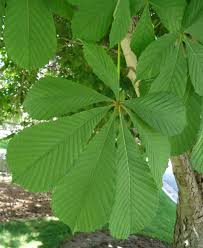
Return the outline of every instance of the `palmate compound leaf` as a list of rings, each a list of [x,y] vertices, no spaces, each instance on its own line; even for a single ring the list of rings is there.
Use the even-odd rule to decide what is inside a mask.
[[[201,96],[203,96],[203,46],[196,42],[191,42],[187,41],[186,44],[187,48],[188,60],[189,70],[191,81],[194,87],[196,93],[200,95]]]
[[[150,14],[149,7],[147,4],[138,23],[136,26],[135,32],[133,34],[131,42],[131,47],[136,56],[140,56],[140,55],[144,50],[154,39],[155,38],[154,31]]]
[[[157,92],[170,92],[181,97],[183,97],[185,93],[187,85],[188,77],[188,69],[186,56],[184,54],[183,49],[184,49],[180,43],[179,45],[170,49],[170,52],[167,57],[165,63],[162,64],[160,68],[160,73],[158,77],[154,80],[150,89],[150,93]]]
[[[73,232],[80,231],[85,232],[90,231],[94,231],[102,227],[108,223],[114,199],[115,191],[115,181],[116,177],[115,164],[115,143],[114,120],[114,115],[101,131],[95,136],[75,163],[74,167],[61,182],[56,188],[53,194],[52,206],[55,214],[72,229]]]
[[[32,118],[37,119],[49,119],[52,117],[58,117],[85,107],[94,103],[105,102],[111,102],[111,99],[89,88],[78,83],[73,82],[69,80],[61,78],[45,77],[37,82],[31,89],[28,94],[25,100],[24,105],[26,111],[30,114]]]
[[[110,47],[112,47],[119,43],[125,36],[128,32],[131,22],[130,4],[129,0],[125,0],[125,1],[122,0],[118,0],[114,13],[113,18],[114,16],[114,21],[113,21],[111,30],[110,35]]]
[[[191,88],[189,88],[186,93],[184,97],[184,103],[186,107],[187,123],[186,127],[184,129],[180,134],[175,136],[169,137],[169,139],[171,146],[171,155],[173,156],[177,156],[184,153],[188,151],[194,146],[196,141],[197,141],[198,133],[200,127],[200,123],[201,109],[202,101],[201,97],[196,94]]]
[[[141,230],[147,224],[152,220],[156,213],[156,209],[158,202],[158,191],[147,164],[143,159],[133,137],[130,132],[127,128],[123,120],[121,121],[118,140],[117,163],[117,180],[116,197],[111,216],[110,221],[110,226],[111,234],[117,238],[126,238],[132,233],[136,233]]]
[[[125,101],[125,105],[131,109],[143,120],[157,131],[164,135],[169,136],[173,136],[177,134],[181,133],[186,125],[186,113],[184,105],[180,98],[174,95],[161,92],[162,93],[156,93],[150,94],[144,97],[137,98],[132,100]]]
[[[55,54],[57,42],[56,37],[56,32],[53,17],[51,12],[44,1],[40,0],[8,0],[7,3],[5,23],[4,39],[7,52],[16,63],[22,67],[29,70],[35,69],[41,67],[47,63],[52,57]]]
[[[166,59],[167,58],[171,48],[173,48],[175,42],[177,38],[177,34],[165,34],[160,38],[152,42],[144,51],[141,55],[138,61],[137,70],[137,78],[140,80],[146,80],[157,77],[159,74],[161,65],[165,63]]]
[[[95,127],[105,115],[109,109],[109,107],[102,107],[87,111],[86,111],[73,115],[70,117],[65,117],[53,122],[39,124],[33,127],[27,128],[13,138],[8,147],[8,153],[7,158],[9,166],[12,172],[13,181],[20,184],[28,190],[37,192],[42,191],[46,192],[52,189],[65,174],[72,168],[74,160],[77,159],[86,146],[86,145],[92,134]]]
[[[119,96],[119,81],[118,76],[117,69],[114,63],[111,58],[102,47],[92,44],[87,44],[87,42],[84,46],[84,52],[85,58],[93,70],[93,71],[98,77],[101,80],[108,86],[111,88],[115,95],[118,100]]]
[[[138,116],[132,113],[130,115],[132,121],[140,136],[141,140],[141,144],[145,147],[147,160],[154,180],[159,188],[163,187],[162,186],[162,178],[168,164],[168,162],[170,155],[170,145],[169,140],[167,136],[164,136],[153,129],[139,118]]]

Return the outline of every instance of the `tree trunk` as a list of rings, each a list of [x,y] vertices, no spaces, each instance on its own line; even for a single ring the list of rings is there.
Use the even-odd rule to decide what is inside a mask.
[[[179,190],[179,198],[177,206],[176,223],[174,234],[174,240],[173,247],[176,248],[186,248],[184,247],[193,248],[203,248],[203,196],[202,177],[194,172],[191,167],[190,160],[187,154],[185,154],[180,156],[172,158],[173,169],[175,175]]]

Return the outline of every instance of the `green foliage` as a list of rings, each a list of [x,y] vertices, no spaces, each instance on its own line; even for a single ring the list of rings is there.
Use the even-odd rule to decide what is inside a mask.
[[[187,62],[186,58],[183,53],[183,47],[180,45],[171,50],[170,52],[171,52],[168,56],[165,62],[161,67],[159,76],[154,80],[150,90],[150,92],[168,91],[173,92],[173,93],[182,97],[184,96],[187,86],[188,77],[187,72]]]
[[[55,27],[52,15],[44,1],[38,0],[33,1],[31,0],[8,0],[6,9],[5,30],[4,34],[6,47],[8,53],[14,61],[22,67],[30,70],[38,68],[46,64],[49,60],[54,54],[56,50],[56,34]]]
[[[156,96],[152,95],[128,101],[123,104],[122,99],[118,100],[112,99],[110,103],[106,103],[107,107],[94,106],[92,110],[85,111],[45,123],[39,124],[33,127],[25,129],[10,142],[8,150],[8,162],[13,174],[13,180],[32,191],[47,191],[54,188],[53,201],[53,209],[56,214],[75,231],[92,231],[100,228],[110,221],[110,228],[113,235],[124,238],[131,233],[137,232],[149,222],[156,210],[158,195],[158,190],[146,161],[128,128],[125,115],[131,111],[125,107],[131,107],[141,116],[143,123],[145,119],[151,127],[155,127],[168,134],[173,134],[181,131],[185,124],[184,108],[180,100],[174,96],[161,93]],[[65,114],[63,106],[69,93],[68,100],[72,99],[65,109],[68,113],[76,106],[81,109],[85,103],[81,101],[85,95],[88,104],[94,102],[98,103],[98,99],[106,99],[105,97],[89,89],[66,80],[45,78],[37,83],[30,91],[25,102],[33,115],[39,119],[44,117],[61,116]],[[119,84],[115,66],[104,50],[92,45],[86,44],[84,48],[85,56],[95,72],[106,84],[110,86],[119,97]],[[126,189],[129,195],[129,202],[122,206],[125,202],[123,198],[127,196]],[[59,92],[61,99],[57,99],[58,87],[61,83],[60,89],[63,93]],[[118,145],[117,153],[123,157],[115,160],[116,149]],[[127,219],[124,214],[122,218],[118,217],[125,211],[129,213]],[[125,225],[121,225],[124,219],[127,221]],[[119,114],[121,121],[116,121]],[[92,101],[91,93],[96,100]],[[117,141],[117,130],[120,130]],[[127,180],[130,184],[130,188],[124,188],[128,187]],[[50,109],[50,106],[54,101],[54,105]],[[49,81],[50,86],[46,86]],[[166,101],[171,101],[169,105]],[[141,114],[143,109],[145,114]],[[156,182],[159,179],[155,177]],[[120,218],[121,222],[117,223]]]
[[[152,127],[156,130],[164,135],[172,136],[180,133],[183,129],[186,123],[185,110],[179,98],[174,96],[174,95],[162,93],[158,93],[154,94],[150,94],[145,97],[141,97],[136,99],[130,100],[125,103],[125,105],[132,109],[138,115]]]
[[[83,112],[69,117],[65,117],[57,121],[49,123],[43,123],[30,128],[28,128],[18,135],[9,143],[8,152],[8,157],[9,165],[13,173],[13,181],[20,184],[33,191],[48,191],[53,188],[63,175],[67,173],[72,167],[74,160],[78,158],[79,154],[83,151],[87,141],[91,136],[94,128],[104,115],[109,108],[99,108],[97,109]],[[40,167],[43,171],[39,174]]]
[[[27,96],[24,103],[25,110],[29,112],[32,118],[39,119],[49,119],[52,117],[66,115],[71,112],[74,112],[87,106],[100,102],[110,102],[111,100],[110,98],[106,97],[87,87],[71,81],[61,78],[45,77],[37,82],[31,89]]]
[[[114,237],[121,238],[127,238],[129,235],[129,233],[136,233],[140,230],[146,226],[155,215],[154,209],[156,209],[158,202],[157,189],[155,183],[153,182],[149,167],[140,154],[139,149],[134,140],[133,137],[121,117],[120,124],[118,140],[117,160],[117,187],[115,201],[112,212],[110,222],[110,229]]]
[[[57,0],[59,1],[51,0],[47,0],[47,4],[48,4],[53,13],[57,14],[62,17],[69,19],[72,19],[73,13],[73,7],[67,2],[69,1],[63,0]]]
[[[148,226],[139,234],[144,235],[145,235],[156,239],[164,241],[170,244],[172,244],[173,240],[174,229],[176,220],[176,205],[172,200],[168,198],[164,192],[160,192],[160,196],[159,205],[156,216],[152,221],[149,226]]]
[[[84,47],[84,54],[87,61],[90,66],[92,67],[93,71],[98,77],[100,79],[108,86],[111,88],[115,95],[118,100],[119,94],[119,81],[116,67],[111,58],[108,56],[103,48],[90,44],[86,44]]]
[[[200,125],[200,120],[202,105],[202,99],[196,94],[190,88],[186,93],[184,97],[184,103],[186,107],[187,122],[186,126],[181,134],[174,136],[173,136],[169,138],[171,145],[171,153],[173,156],[177,155],[182,154],[190,150],[194,145],[197,139],[198,129],[199,131]]]
[[[150,14],[149,6],[147,5],[144,10],[133,35],[131,43],[131,47],[134,52],[137,56],[141,56],[140,55],[144,50],[154,39],[154,30]]]
[[[189,61],[189,71],[192,83],[194,86],[196,93],[197,93],[202,96],[203,96],[203,67],[202,69],[203,63],[203,46],[195,42],[187,42],[186,45],[187,45],[187,49]]]
[[[141,9],[143,8],[145,4],[145,0],[130,0],[130,7],[132,16],[133,16],[137,15],[140,10]]]
[[[111,24],[113,17],[113,15],[117,2],[116,0],[96,0],[98,1],[92,0],[86,0],[88,1],[80,0],[69,0],[69,2],[73,4],[77,4],[78,8],[78,11],[76,12],[72,21],[72,28],[74,36],[74,37],[82,39],[89,41],[98,41],[105,36]]]
[[[183,18],[186,5],[186,0],[178,0],[174,1],[168,0],[150,0],[151,3],[153,7],[159,16],[162,22],[167,29],[172,32],[180,31],[181,30],[182,20]]]
[[[39,79],[28,93],[24,105],[31,117],[40,121],[36,126],[28,127],[13,138],[8,147],[8,160],[14,181],[32,191],[53,191],[53,211],[74,231],[93,231],[110,222],[110,232],[116,237],[125,238],[131,233],[138,232],[153,218],[161,185],[161,178],[170,155],[178,155],[192,148],[198,138],[193,154],[194,168],[202,172],[202,161],[203,137],[201,128],[198,136],[201,112],[201,97],[203,93],[202,48],[202,35],[201,28],[203,24],[202,1],[191,0],[189,3],[183,0],[174,1],[164,0],[139,1],[135,0],[73,0],[56,2],[43,0],[7,0],[5,16],[4,42],[9,56],[22,68],[33,70],[34,79]],[[138,58],[138,64],[136,70],[138,81],[130,88],[126,75],[131,68],[126,69],[119,45],[128,32],[134,28],[133,20],[136,24],[131,46]],[[140,86],[141,97],[133,91],[135,84]],[[23,71],[24,78],[18,79],[24,82],[30,72]],[[21,94],[20,104],[24,99],[24,94],[32,83]],[[117,69],[114,62],[118,56]],[[4,15],[4,5],[0,16]],[[37,70],[46,65],[41,71]]]
[[[189,5],[187,7],[184,18],[183,22],[183,26],[185,31],[193,36],[193,37],[201,42],[203,42],[203,36],[201,30],[202,30],[203,16],[203,2],[200,0],[191,0]]]
[[[164,173],[168,163],[168,159],[170,156],[170,146],[169,141],[167,136],[163,136],[163,135],[157,132],[148,125],[141,120],[138,116],[131,116],[132,119],[135,127],[137,128],[140,135],[142,141],[145,146],[146,157],[148,158],[148,163],[152,174],[157,184],[157,185],[161,187],[162,183],[162,177]],[[159,154],[159,156],[156,155]]]
[[[116,170],[115,165],[115,148],[114,125],[114,116],[101,131],[95,136],[81,155],[79,159],[74,164],[74,168],[59,184],[54,191],[53,198],[53,211],[70,226],[73,232],[80,231],[93,231],[102,227],[108,222],[114,199]]]
[[[131,22],[130,4],[129,0],[124,0],[126,1],[118,1],[115,9],[113,17],[114,17],[114,21],[113,21],[111,30],[110,35],[110,47],[112,47],[119,43],[124,37],[127,33],[129,29]]]
[[[161,66],[164,64],[167,58],[168,54],[171,50],[172,47],[175,42],[177,35],[175,34],[166,34],[154,41],[147,47],[141,55],[138,61],[139,62],[137,68],[137,75],[138,79],[142,80],[149,79],[153,79],[157,76],[159,75]]]
[[[0,36],[1,38],[2,32],[3,18],[3,17],[5,13],[5,0],[0,0]]]

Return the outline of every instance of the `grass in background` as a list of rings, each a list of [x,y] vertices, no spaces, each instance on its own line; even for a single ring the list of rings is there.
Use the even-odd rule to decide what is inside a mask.
[[[45,219],[25,220],[13,221],[5,223],[0,223],[0,248],[58,248],[61,243],[66,239],[70,238],[70,231],[68,227],[62,223],[56,220],[48,218],[43,218]]]
[[[13,221],[4,223],[0,223],[0,248],[52,248],[58,248],[63,241],[71,237],[70,229],[64,224],[59,221],[55,220],[51,218],[43,218],[45,219],[25,220]],[[162,191],[160,199],[160,202],[156,218],[152,221],[151,225],[142,232],[141,231],[141,235],[147,236],[171,243],[172,242],[173,232],[175,221],[176,206]]]

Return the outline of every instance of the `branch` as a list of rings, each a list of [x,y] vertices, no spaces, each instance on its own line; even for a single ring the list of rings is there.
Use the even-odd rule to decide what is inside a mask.
[[[127,66],[129,70],[127,77],[131,80],[132,83],[136,93],[138,97],[140,96],[139,85],[140,81],[136,81],[137,77],[136,73],[137,63],[137,57],[133,52],[131,49],[131,44],[132,34],[134,30],[136,22],[135,24],[134,20],[131,25],[128,33],[124,39],[122,40],[121,45],[126,62]]]

